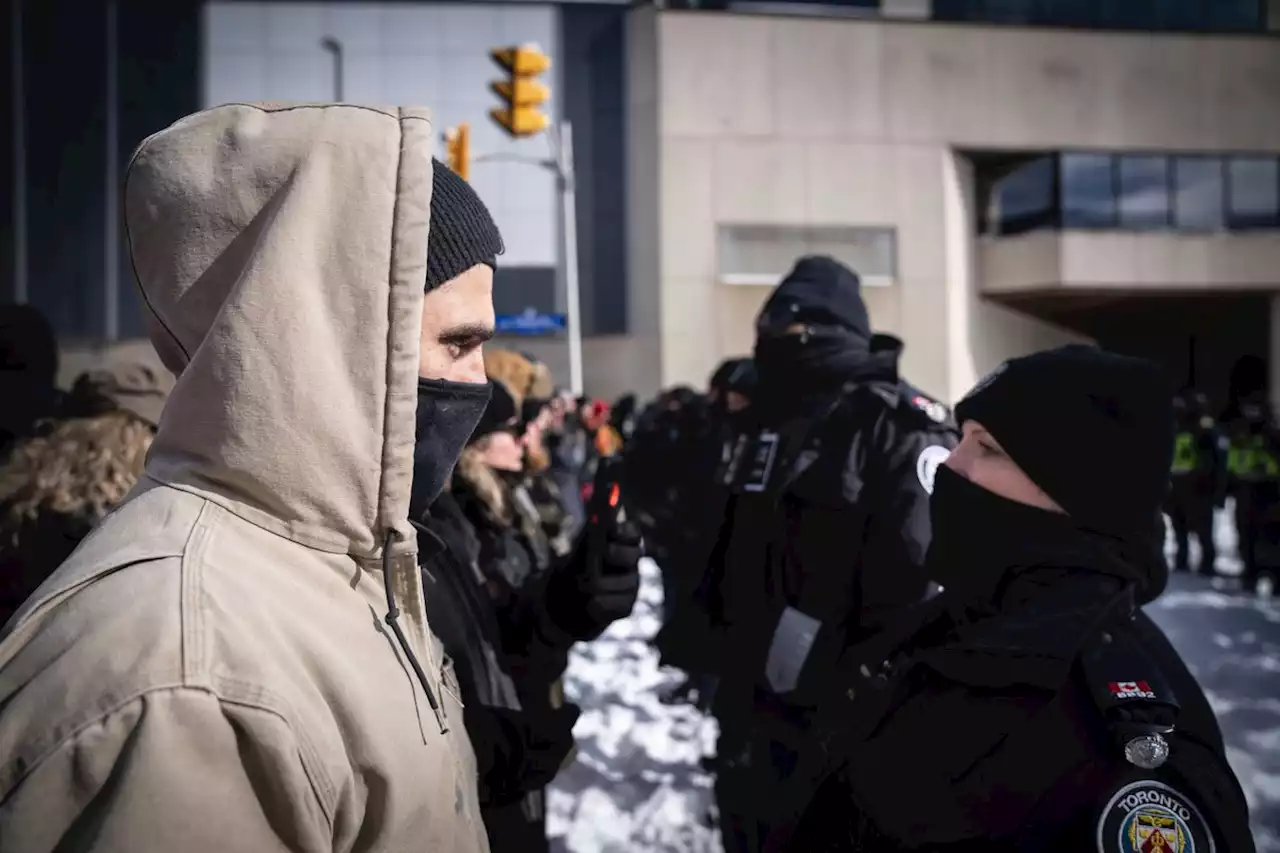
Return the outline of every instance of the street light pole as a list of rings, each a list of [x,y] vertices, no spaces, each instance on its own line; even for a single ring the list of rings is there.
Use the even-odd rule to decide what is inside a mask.
[[[333,62],[333,81],[334,101],[339,102],[344,102],[344,52],[341,42],[333,36],[324,36],[320,42],[321,46],[332,55]]]

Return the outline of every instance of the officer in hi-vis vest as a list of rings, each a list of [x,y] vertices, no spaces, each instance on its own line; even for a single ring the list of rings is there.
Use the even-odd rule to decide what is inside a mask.
[[[1247,592],[1255,591],[1260,574],[1265,569],[1273,572],[1280,563],[1280,554],[1275,553],[1275,535],[1267,536],[1268,528],[1280,503],[1280,441],[1266,402],[1259,395],[1240,400],[1229,423],[1224,424],[1229,438],[1228,464],[1229,490],[1235,502],[1235,520],[1238,537],[1238,552],[1243,565],[1242,588]]]
[[[1229,442],[1210,414],[1207,399],[1203,393],[1185,388],[1174,399],[1177,431],[1171,473],[1171,485],[1165,508],[1170,518],[1176,541],[1175,570],[1189,571],[1189,534],[1194,534],[1200,545],[1201,556],[1198,568],[1200,574],[1211,576],[1215,573],[1216,550],[1214,538],[1214,509],[1223,505],[1226,491],[1226,465]]]

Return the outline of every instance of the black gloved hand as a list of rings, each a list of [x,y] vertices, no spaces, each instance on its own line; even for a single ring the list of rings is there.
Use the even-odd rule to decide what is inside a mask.
[[[546,610],[555,626],[577,641],[594,640],[613,622],[630,614],[638,596],[639,586],[638,562],[643,553],[639,530],[630,522],[622,521],[610,529],[603,538],[604,546],[598,555],[592,553],[591,538],[585,530],[578,538],[573,550],[564,563],[553,569],[546,588]]]
[[[530,711],[481,706],[472,702],[465,710],[465,722],[477,761],[481,801],[487,804],[499,805],[516,801],[529,792],[542,789],[554,779],[574,745],[572,730],[580,712],[579,707],[569,702],[556,709],[546,708]]]

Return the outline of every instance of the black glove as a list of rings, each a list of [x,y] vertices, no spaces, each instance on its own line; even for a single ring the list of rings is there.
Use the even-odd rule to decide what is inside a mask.
[[[643,553],[640,533],[632,523],[623,520],[609,530],[603,539],[604,546],[598,555],[592,554],[591,537],[584,531],[564,563],[553,569],[546,588],[546,611],[554,625],[574,640],[583,641],[595,639],[613,622],[630,614],[637,598],[640,584],[638,563]]]
[[[531,711],[487,707],[472,703],[464,711],[466,728],[477,759],[481,800],[487,805],[499,805],[519,800],[526,793],[544,788],[554,779],[574,745],[572,730],[580,712],[579,707],[569,702],[556,709],[547,708]]]

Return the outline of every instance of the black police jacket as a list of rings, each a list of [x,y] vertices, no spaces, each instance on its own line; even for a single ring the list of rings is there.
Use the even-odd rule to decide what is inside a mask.
[[[787,423],[771,423],[767,410],[739,435],[723,479],[730,496],[719,538],[709,561],[707,602],[713,624],[720,631],[721,675],[750,683],[763,680],[768,649],[785,608],[798,610],[822,625],[794,685],[773,684],[777,693],[790,693],[798,701],[815,686],[823,684],[832,657],[854,637],[887,615],[921,600],[928,585],[922,566],[929,539],[928,501],[933,472],[956,442],[956,429],[947,408],[897,377],[899,345],[881,350],[841,387]]]
[[[1254,850],[1243,794],[1223,755],[1221,736],[1200,688],[1154,624],[1132,605],[1132,589],[1115,577],[1078,571],[1037,570],[1021,580],[1003,600],[1013,604],[971,623],[947,614],[945,599],[928,603],[899,627],[852,650],[842,666],[841,696],[823,707],[817,738],[824,746],[806,753],[793,780],[796,800],[779,806],[781,817],[767,850],[821,851],[856,850],[866,853],[994,851],[998,853],[1249,853]],[[1165,763],[1148,768],[1133,762],[1127,749],[1157,734],[1170,749]],[[814,768],[825,764],[839,768],[814,787]],[[786,818],[802,812],[798,825]]]

